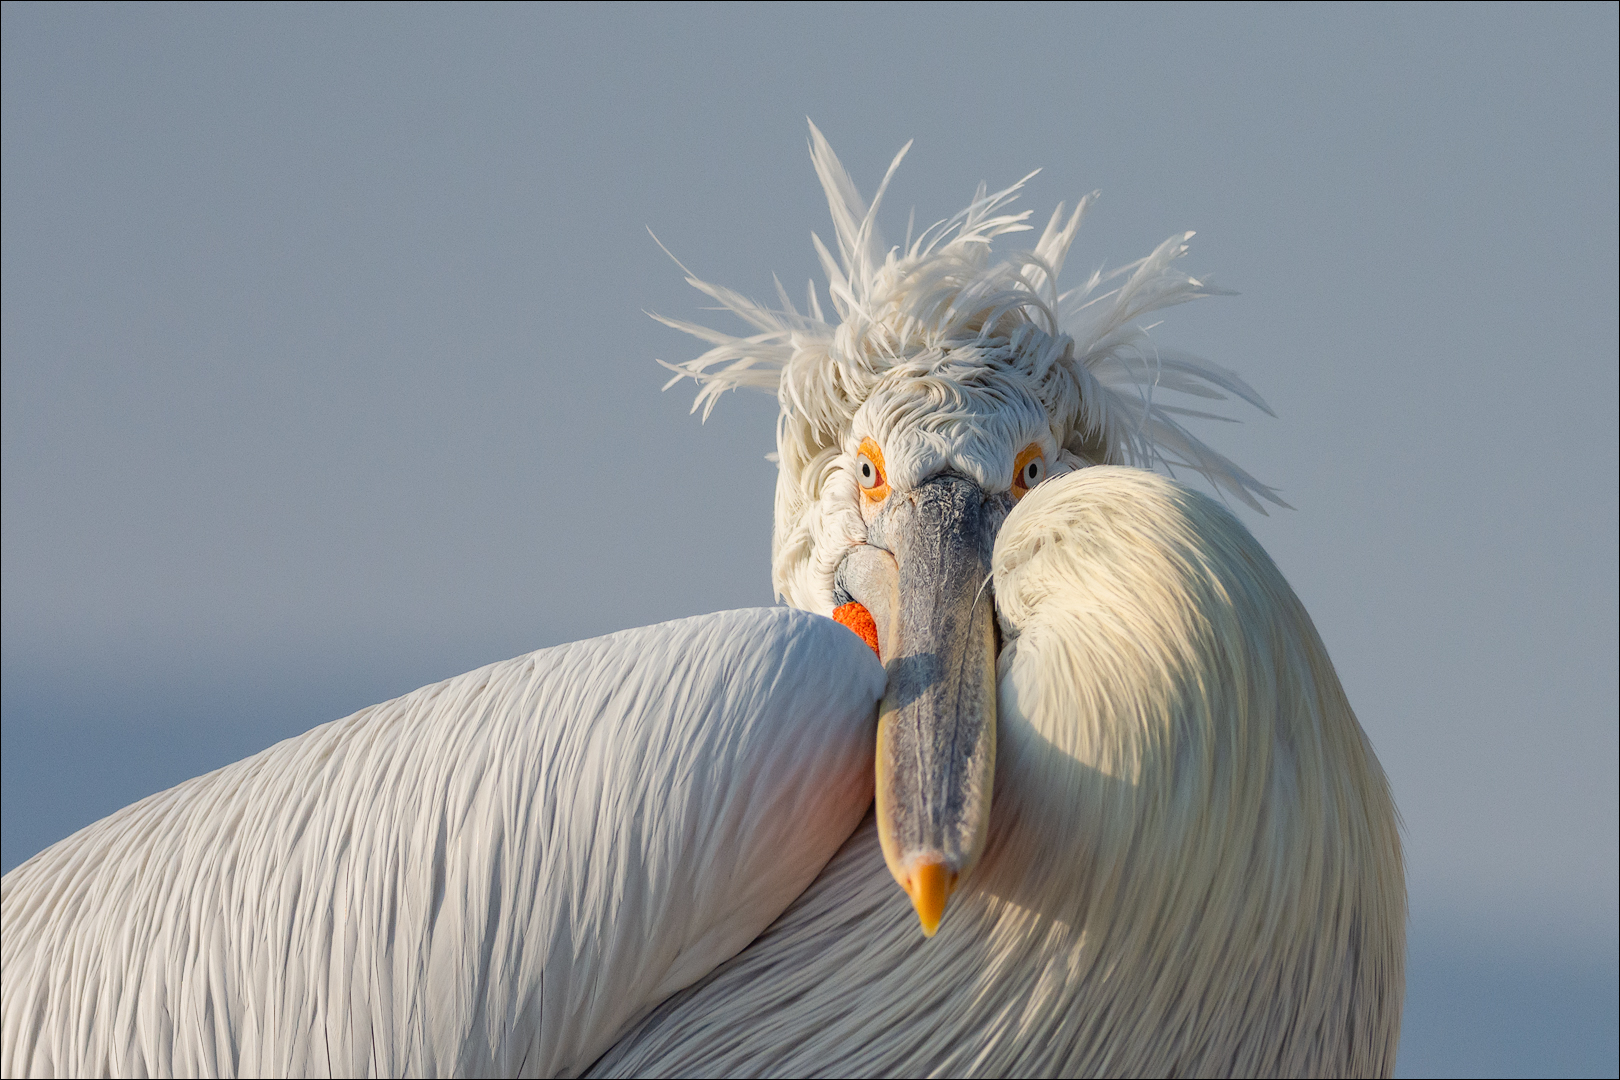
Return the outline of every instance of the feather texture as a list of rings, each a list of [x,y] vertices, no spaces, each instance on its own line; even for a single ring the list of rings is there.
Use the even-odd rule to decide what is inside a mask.
[[[1225,507],[1177,483],[1141,470],[1103,467],[1062,475],[1033,490],[1009,515],[994,548],[994,586],[1007,644],[1000,658],[1000,734],[991,836],[984,859],[959,889],[936,937],[922,939],[908,900],[889,880],[870,817],[805,894],[747,951],[657,1010],[593,1069],[591,1076],[1388,1076],[1398,1043],[1403,983],[1405,894],[1396,819],[1386,782],[1304,609],[1263,550]]]
[[[1069,211],[1059,205],[1032,249],[993,258],[993,241],[1029,229],[1029,212],[1011,210],[1029,177],[992,194],[982,185],[969,206],[897,247],[885,247],[876,222],[883,197],[910,144],[896,156],[870,205],[865,202],[822,134],[811,124],[811,158],[828,200],[834,244],[812,235],[834,312],[824,315],[811,284],[809,311],[799,312],[778,283],[776,308],[687,273],[687,281],[749,327],[741,336],[655,314],[663,322],[712,346],[696,359],[664,366],[699,385],[693,408],[707,417],[723,392],[743,387],[773,392],[779,397],[776,589],[792,604],[820,609],[795,579],[808,553],[792,537],[800,521],[819,500],[826,458],[842,449],[857,411],[884,377],[899,366],[990,365],[1014,372],[1048,412],[1056,445],[1085,464],[1121,464],[1195,472],[1220,491],[1264,513],[1264,502],[1286,506],[1277,494],[1187,430],[1177,418],[1188,414],[1161,399],[1168,393],[1219,401],[1233,396],[1270,414],[1264,400],[1236,374],[1209,361],[1156,346],[1143,320],[1160,310],[1223,291],[1177,269],[1192,233],[1175,234],[1143,259],[1060,291],[1058,281],[1094,192]]]
[[[803,890],[856,825],[871,799],[873,722],[885,675],[865,645],[841,626],[797,610],[734,611],[611,635],[500,662],[357,713],[130,806],[39,854],[3,877],[3,1074],[22,1075],[572,1075],[589,1066],[639,1015],[741,949]]]

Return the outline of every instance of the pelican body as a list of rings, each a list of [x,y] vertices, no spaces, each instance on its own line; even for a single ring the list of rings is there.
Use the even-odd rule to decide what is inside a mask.
[[[323,726],[126,808],[31,858],[2,879],[3,1076],[575,1076],[609,1048],[628,1023],[741,950],[803,890],[859,822],[872,794],[872,714],[885,678],[871,651],[839,625],[788,608],[720,613],[554,648],[484,667]]]
[[[804,895],[743,953],[657,1009],[592,1069],[591,1076],[1374,1076],[1393,1072],[1403,985],[1405,897],[1395,816],[1384,778],[1304,609],[1252,536],[1223,506],[1175,482],[1140,470],[1099,466],[1047,481],[1010,513],[995,545],[994,588],[1006,640],[998,660],[999,727],[990,833],[981,861],[957,889],[932,940],[887,875],[878,819],[869,816]]]
[[[1145,259],[1061,293],[1055,285],[1087,204],[1057,210],[1033,249],[993,262],[991,241],[1026,228],[1011,186],[891,249],[878,240],[876,211],[904,149],[868,206],[813,125],[811,151],[832,211],[837,253],[817,239],[833,308],[766,305],[688,276],[750,327],[741,337],[669,319],[713,347],[673,370],[700,383],[697,409],[737,386],[770,390],[781,401],[772,579],[789,608],[719,613],[530,654],[406,695],[136,804],[45,851],[4,877],[0,1072],[9,1075],[1037,1076],[1388,1075],[1393,1069],[1403,994],[1405,891],[1397,820],[1387,783],[1309,617],[1276,567],[1227,505],[1151,469],[1190,471],[1254,510],[1280,498],[1186,430],[1166,394],[1265,403],[1230,370],[1155,346],[1140,321],[1150,311],[1220,291],[1175,269],[1190,234],[1174,236]]]

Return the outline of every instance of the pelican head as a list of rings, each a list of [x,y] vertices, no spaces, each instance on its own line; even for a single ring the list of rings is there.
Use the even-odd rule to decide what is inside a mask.
[[[995,537],[1016,500],[1047,475],[1059,452],[1045,411],[1011,365],[967,355],[941,373],[939,357],[898,365],[884,374],[855,415],[833,482],[824,489],[824,512],[834,514],[854,507],[860,518],[849,522],[849,537],[831,553],[838,560],[832,583],[833,616],[859,628],[869,619],[890,680],[879,714],[876,790],[879,833],[887,864],[917,910],[924,933],[932,937],[955,885],[977,862],[987,835],[995,752],[997,634],[990,578]]]
[[[1181,427],[1177,410],[1154,396],[1165,389],[1217,400],[1230,394],[1267,408],[1242,379],[1213,364],[1152,346],[1139,320],[1154,310],[1220,291],[1174,268],[1192,233],[1173,235],[1146,258],[1062,293],[1055,284],[1092,195],[1068,212],[1060,204],[1033,248],[994,262],[991,240],[1030,228],[1010,207],[1027,179],[992,195],[982,186],[968,208],[896,246],[884,247],[874,221],[884,191],[910,144],[897,155],[871,205],[866,205],[820,132],[811,125],[811,154],[832,211],[837,253],[815,236],[834,311],[826,314],[812,282],[803,312],[778,285],[779,306],[764,305],[689,275],[688,281],[749,323],[757,332],[739,338],[675,320],[662,321],[714,343],[709,353],[671,369],[701,384],[695,407],[707,412],[725,389],[748,386],[775,391],[781,404],[772,577],[779,596],[795,606],[837,618],[868,639],[889,672],[877,735],[876,813],[884,860],[916,908],[924,935],[933,936],[952,892],[975,865],[986,846],[996,753],[997,663],[1001,635],[991,568],[998,534],[1025,494],[1053,477],[1094,465],[1171,465],[1202,474],[1219,489],[1255,507],[1277,496]]]

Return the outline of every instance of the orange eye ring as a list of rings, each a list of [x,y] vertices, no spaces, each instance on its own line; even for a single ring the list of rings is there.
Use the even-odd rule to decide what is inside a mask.
[[[1048,466],[1042,449],[1038,443],[1031,443],[1016,458],[1014,477],[1011,488],[1015,498],[1021,499],[1027,492],[1046,478]]]
[[[875,505],[887,498],[889,491],[884,459],[881,450],[872,438],[868,437],[862,440],[856,457],[855,472],[863,501],[870,505]]]

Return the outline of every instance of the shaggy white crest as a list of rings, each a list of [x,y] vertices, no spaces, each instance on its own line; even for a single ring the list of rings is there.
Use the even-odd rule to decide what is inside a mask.
[[[697,359],[665,366],[701,385],[693,408],[708,416],[722,392],[744,386],[776,393],[780,402],[773,578],[778,594],[794,605],[825,612],[837,556],[864,532],[856,520],[837,521],[845,497],[815,514],[839,455],[847,455],[856,415],[881,387],[905,401],[888,404],[938,424],[971,412],[980,428],[1004,421],[1006,409],[941,408],[941,396],[981,383],[1002,407],[1009,397],[1038,403],[1056,453],[1053,474],[1086,464],[1119,464],[1197,472],[1217,489],[1264,513],[1261,500],[1286,506],[1276,493],[1186,430],[1180,417],[1228,418],[1165,402],[1166,391],[1215,401],[1234,395],[1269,413],[1263,399],[1236,374],[1208,361],[1157,346],[1140,320],[1154,311],[1224,291],[1176,269],[1192,232],[1173,235],[1146,257],[1060,292],[1058,279],[1094,192],[1068,213],[1060,203],[1033,249],[993,259],[992,240],[1026,230],[1030,211],[1010,210],[1028,177],[991,195],[982,184],[969,206],[896,247],[885,247],[875,222],[884,194],[910,143],[898,153],[868,206],[819,130],[811,125],[811,155],[831,210],[837,252],[812,236],[826,275],[834,317],[829,319],[811,282],[803,313],[777,282],[778,308],[688,275],[688,281],[754,329],[739,336],[680,320],[653,316],[714,346]]]

